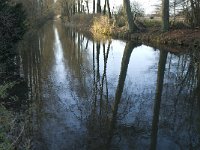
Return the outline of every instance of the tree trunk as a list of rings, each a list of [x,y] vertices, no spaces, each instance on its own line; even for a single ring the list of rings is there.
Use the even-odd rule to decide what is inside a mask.
[[[97,0],[97,13],[101,13],[101,1],[99,0]]]
[[[193,1],[195,0],[190,0],[191,5],[192,19],[191,17],[192,21],[193,22],[191,22],[193,27],[196,27],[200,25],[200,0],[197,0]]]
[[[80,6],[81,8],[80,4],[80,0],[78,0],[78,12],[79,14],[81,10]]]
[[[104,4],[104,8],[103,13],[105,16],[106,12],[106,0],[105,0]]]
[[[162,31],[164,32],[169,31],[169,0],[162,0]]]
[[[136,30],[138,30],[136,25],[135,24],[133,19],[133,15],[131,11],[130,2],[130,0],[123,0],[124,12],[125,10],[128,22],[129,32],[131,32],[131,33],[135,31]]]
[[[108,13],[110,20],[112,18],[110,8],[109,0],[106,0],[107,3]]]
[[[95,8],[96,4],[95,0],[93,0],[93,14],[95,14]]]
[[[88,1],[88,0],[84,2],[86,2],[86,6],[88,14],[89,14],[89,8]]]

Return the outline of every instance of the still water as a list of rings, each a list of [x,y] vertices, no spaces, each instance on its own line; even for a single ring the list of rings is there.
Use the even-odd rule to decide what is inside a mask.
[[[159,50],[155,48],[133,42],[127,42],[113,39],[100,41],[92,39],[65,27],[60,21],[48,22],[44,27],[26,36],[26,39],[22,41],[19,47],[21,54],[22,69],[21,73],[26,77],[30,88],[30,92],[29,96],[32,101],[31,126],[33,149],[42,150],[92,150],[113,149],[128,150],[136,149],[141,150],[150,149],[175,150],[200,149],[200,113],[199,109],[200,105],[200,70],[199,55],[196,51],[180,54],[173,54],[163,49]]]

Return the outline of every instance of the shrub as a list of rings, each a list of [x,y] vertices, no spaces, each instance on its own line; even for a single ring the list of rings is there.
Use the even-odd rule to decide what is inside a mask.
[[[25,19],[26,21],[26,16],[22,8],[22,6],[21,4],[17,4],[13,6],[11,5],[9,5],[8,0],[0,0],[2,1],[0,4],[0,61],[5,61],[9,59],[11,57],[15,56],[16,53],[13,47],[14,47],[17,42],[21,39],[22,39],[24,32],[25,34],[26,28],[26,24]]]
[[[111,35],[112,28],[112,24],[109,18],[110,17],[104,16],[97,16],[95,17],[94,18],[93,23],[91,29],[92,33],[102,34],[107,35]]]

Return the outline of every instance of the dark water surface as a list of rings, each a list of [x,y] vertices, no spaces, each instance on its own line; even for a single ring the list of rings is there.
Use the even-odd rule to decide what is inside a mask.
[[[153,148],[154,150],[157,141],[157,149],[162,150],[177,150],[200,149],[200,84],[200,70],[199,55],[196,51],[188,53],[175,55],[164,50],[160,50],[133,42],[126,42],[118,40],[114,40],[94,41],[70,29],[65,28],[60,21],[48,22],[45,26],[26,37],[19,47],[21,51],[22,68],[22,72],[28,80],[30,91],[29,97],[33,101],[32,116],[33,148],[40,150],[91,150],[112,149],[129,150],[136,149],[141,150]]]

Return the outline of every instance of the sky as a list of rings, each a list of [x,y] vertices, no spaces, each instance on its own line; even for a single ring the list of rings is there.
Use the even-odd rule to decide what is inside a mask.
[[[157,3],[161,0],[130,0],[130,2],[135,1],[139,3],[140,5],[141,3],[141,7],[144,8],[145,14],[149,14],[153,13],[155,9],[154,5],[159,4]],[[114,5],[114,9],[115,8],[121,4],[121,5],[123,4],[123,0],[109,0],[110,2],[110,8],[112,9]],[[101,0],[103,6],[104,3],[104,0]]]

